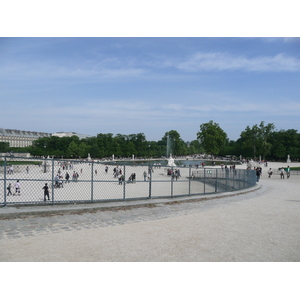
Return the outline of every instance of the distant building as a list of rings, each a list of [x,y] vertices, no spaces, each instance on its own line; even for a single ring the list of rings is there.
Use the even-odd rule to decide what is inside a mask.
[[[0,142],[8,142],[10,147],[24,147],[31,146],[33,141],[40,138],[45,137],[49,137],[53,134],[49,133],[31,131],[27,131],[12,129],[8,129],[0,128]]]
[[[65,137],[69,137],[74,136],[74,135],[79,137],[79,139],[82,139],[87,138],[92,136],[84,134],[79,134],[75,132],[55,132],[57,133],[53,133],[52,136]]]

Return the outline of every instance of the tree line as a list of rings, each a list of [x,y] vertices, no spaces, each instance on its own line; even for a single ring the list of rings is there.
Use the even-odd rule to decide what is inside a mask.
[[[158,158],[167,156],[167,145],[170,148],[169,153],[175,156],[184,156],[202,153],[210,154],[216,156],[224,156],[229,155],[246,158],[252,158],[257,159],[260,155],[262,159],[273,160],[285,160],[288,154],[294,160],[298,160],[300,156],[300,133],[293,129],[283,130],[276,131],[274,123],[265,124],[264,120],[259,124],[248,126],[241,132],[240,137],[236,141],[228,139],[227,135],[219,125],[212,121],[200,125],[200,130],[196,133],[197,139],[190,142],[183,141],[178,132],[174,130],[165,133],[163,137],[158,141],[147,141],[146,136],[142,133],[128,135],[107,133],[107,134],[100,133],[95,137],[80,139],[76,136],[59,138],[55,136],[40,138],[34,141],[31,147],[19,148],[11,148],[8,143],[0,142],[0,152],[28,152],[34,156],[52,156],[60,158],[86,158],[89,153],[92,158],[103,158],[115,156],[115,158],[136,156],[134,157],[145,158],[151,157]]]

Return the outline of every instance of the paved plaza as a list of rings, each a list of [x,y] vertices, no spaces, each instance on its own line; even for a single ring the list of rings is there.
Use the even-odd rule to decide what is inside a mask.
[[[267,179],[267,168],[264,168],[262,178],[256,187],[244,192],[222,194],[215,197],[200,197],[139,201],[132,201],[124,203],[106,203],[101,206],[83,205],[26,208],[0,208],[0,261],[30,261],[96,261],[103,262],[142,261],[157,262],[175,261],[192,262],[251,261],[296,262],[300,261],[300,189],[299,184],[300,176],[292,176],[288,179],[280,179],[279,174]],[[282,164],[272,163],[269,167],[276,168]],[[292,167],[300,164],[292,163]]]

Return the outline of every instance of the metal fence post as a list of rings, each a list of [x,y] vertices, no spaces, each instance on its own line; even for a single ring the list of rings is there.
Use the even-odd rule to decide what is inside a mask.
[[[149,180],[149,197],[151,200],[152,194],[152,171],[150,163],[150,159],[149,162],[149,164],[148,171],[150,175]]]
[[[126,167],[124,164],[123,169],[123,180],[124,178],[123,183],[123,199],[125,202],[126,198]],[[122,178],[121,179],[122,181]]]
[[[52,159],[52,206],[54,203],[54,159]],[[46,164],[46,159],[45,161],[45,166]]]
[[[189,195],[191,195],[191,166],[189,166]]]
[[[94,190],[93,192],[94,180],[94,163],[92,160],[91,175],[91,202],[93,202],[93,198]]]
[[[206,177],[205,168],[203,168],[204,174],[204,195],[206,192]]]
[[[6,206],[7,196],[6,192],[7,190],[6,191],[7,185],[6,179],[7,169],[7,160],[5,155],[4,162],[3,170],[4,174],[4,188],[3,186],[4,190],[4,206]]]
[[[217,191],[217,185],[218,173],[218,169],[215,169],[215,179],[216,177],[215,184],[215,194]]]
[[[173,191],[174,177],[173,178],[174,167],[171,167],[171,198],[173,198]]]

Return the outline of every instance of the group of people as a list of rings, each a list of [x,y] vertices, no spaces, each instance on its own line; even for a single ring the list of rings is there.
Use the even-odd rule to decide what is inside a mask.
[[[7,168],[7,174],[13,174],[13,171],[14,169],[12,165],[8,167]]]
[[[12,190],[12,185],[10,182],[7,187],[7,192],[8,190],[7,196],[11,195],[20,195],[20,184],[19,180],[17,180],[14,186],[15,187],[15,191],[14,194],[12,194],[11,188]]]
[[[180,176],[181,178],[180,169],[176,169],[172,171],[172,169],[168,169],[167,171],[167,175],[170,176],[172,176],[173,181],[175,178],[176,182]]]
[[[279,170],[280,178],[283,179],[285,178],[285,174],[286,172],[287,180],[290,176],[290,168],[288,165],[287,168],[281,167]],[[272,168],[269,168],[268,172],[267,170],[268,176],[268,178],[271,178],[273,174],[273,172]]]

